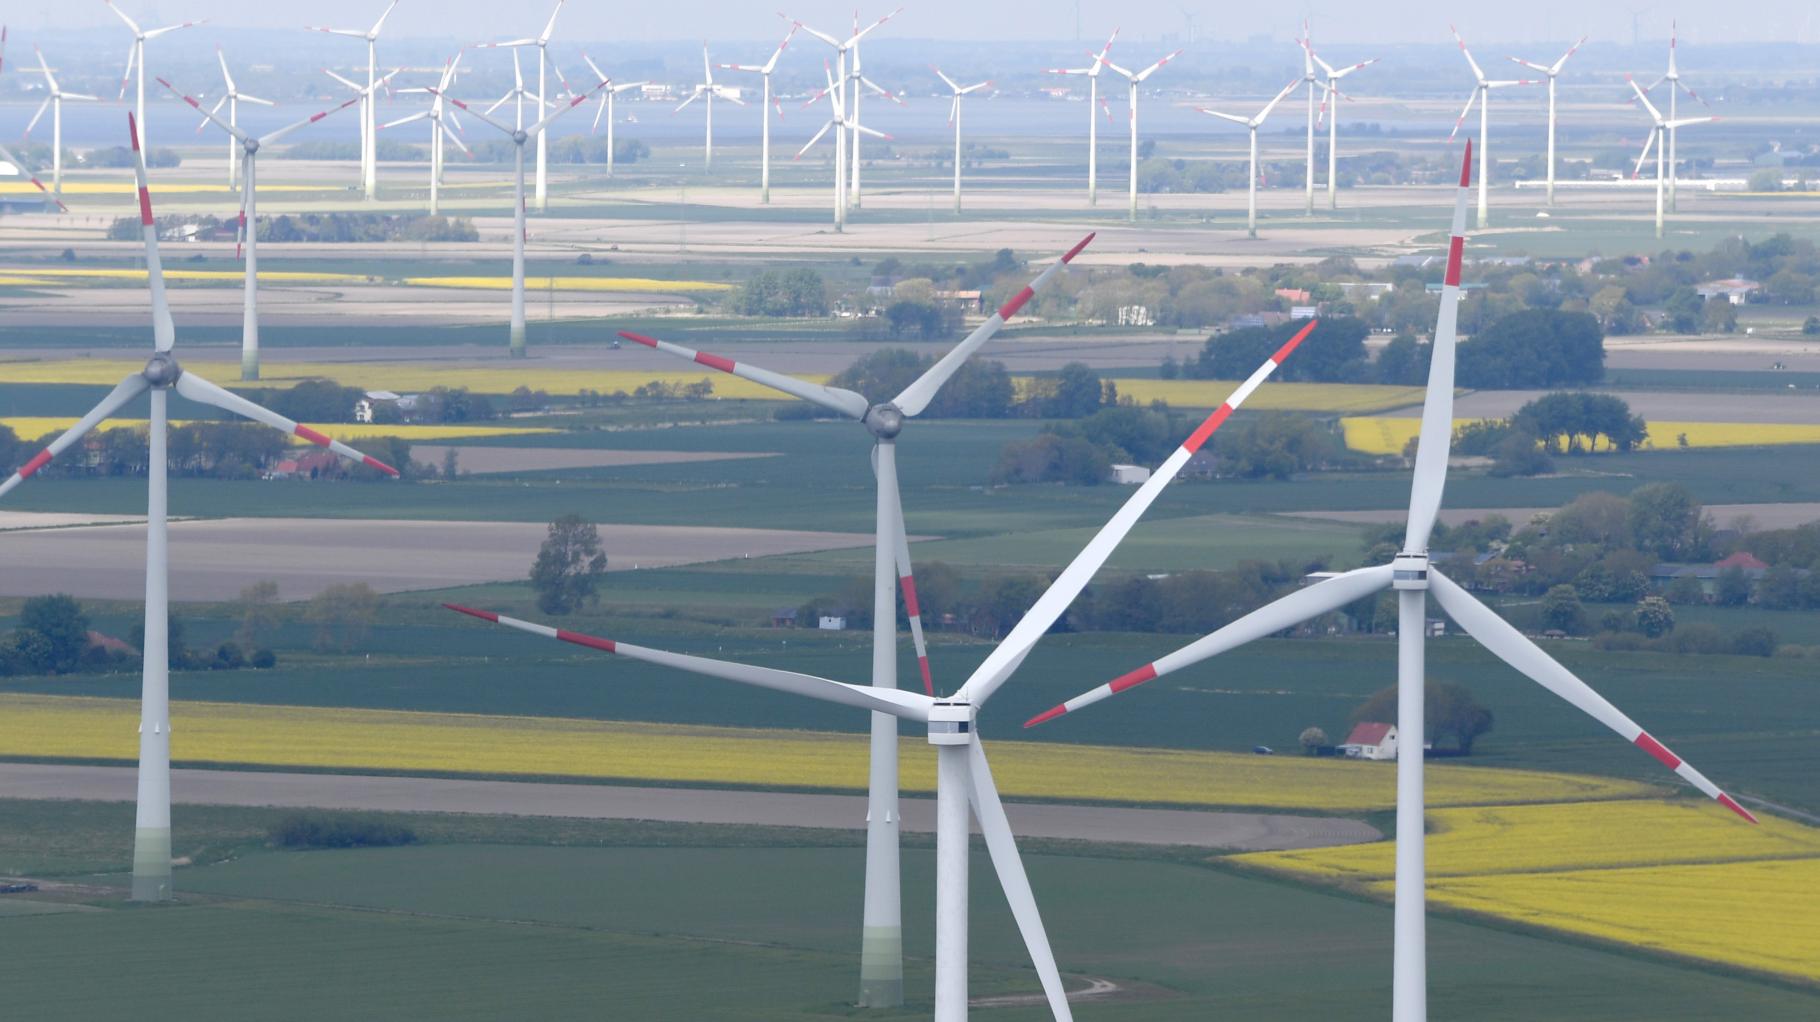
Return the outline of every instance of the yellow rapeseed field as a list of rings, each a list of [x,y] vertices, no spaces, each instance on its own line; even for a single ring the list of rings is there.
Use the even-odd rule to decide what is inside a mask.
[[[1820,981],[1820,913],[1815,912],[1816,892],[1820,892],[1820,859],[1800,859],[1444,879],[1430,883],[1429,898],[1440,904],[1636,946],[1806,979]]]
[[[198,763],[546,776],[717,784],[862,789],[867,770],[867,743],[857,735],[566,719],[188,702],[173,708],[173,758]],[[1275,807],[1314,811],[1384,809],[1394,802],[1393,771],[1355,763],[1194,751],[1004,742],[993,749],[995,777],[1006,795],[1203,806]],[[131,700],[0,693],[0,756],[130,760],[136,753],[137,702]],[[1493,769],[1439,767],[1430,771],[1430,799],[1436,804],[1630,798],[1654,793],[1645,785],[1582,776]],[[926,742],[919,736],[903,739],[903,782],[906,791],[933,792],[935,767]]]
[[[1820,857],[1820,830],[1773,817],[1764,817],[1759,826],[1751,826],[1709,799],[1684,799],[1432,809],[1427,814],[1430,830],[1426,845],[1430,877],[1469,876],[1694,863]],[[1394,874],[1394,845],[1383,843],[1332,848],[1249,854],[1241,861],[1330,880],[1367,882],[1390,879]]]
[[[1680,448],[1679,438],[1685,435],[1688,448],[1705,448],[1747,446],[1767,446],[1820,443],[1820,424],[1651,421],[1649,425],[1649,439],[1643,447],[1659,450]],[[1400,454],[1419,431],[1420,419],[1411,417],[1346,417],[1341,420],[1346,445],[1353,450],[1373,454]],[[1475,420],[1455,419],[1455,429]]]
[[[1353,384],[1271,382],[1264,385],[1247,401],[1245,408],[1252,410],[1283,410],[1368,413],[1421,403],[1423,388]],[[1218,407],[1242,381],[1134,379],[1114,379],[1120,394],[1145,404],[1159,399],[1177,407]]]
[[[15,267],[0,269],[0,273],[9,274],[8,280],[19,279],[36,285],[56,280],[81,279],[116,281],[126,284],[144,284],[148,273],[143,269],[119,268]],[[364,281],[369,278],[350,274],[308,271],[268,271],[259,272],[259,280],[277,283],[315,283]],[[239,270],[192,270],[167,268],[163,271],[166,281],[184,281],[238,284],[244,281],[245,273]]]
[[[427,441],[483,437],[495,437],[550,433],[556,431],[548,428],[502,427],[471,425],[399,425],[335,423],[331,424],[305,424],[336,439],[350,442],[373,437],[395,437],[412,441]],[[16,436],[29,441],[66,430],[78,421],[76,417],[0,417],[0,424],[12,429]],[[101,428],[121,428],[144,429],[148,421],[143,419],[109,419]],[[301,438],[292,438],[294,444],[309,443]],[[186,420],[172,420],[172,425],[184,425]]]
[[[526,277],[525,288],[531,291],[551,289],[565,291],[686,293],[728,291],[735,286],[727,283],[689,280],[666,280],[647,278],[557,276],[553,277]],[[496,290],[509,290],[513,284],[511,276],[433,276],[404,278],[403,283],[415,286]]]

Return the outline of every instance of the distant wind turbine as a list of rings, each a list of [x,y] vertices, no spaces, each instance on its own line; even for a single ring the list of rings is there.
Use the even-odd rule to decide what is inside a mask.
[[[1546,76],[1548,95],[1546,173],[1546,203],[1551,206],[1555,203],[1557,118],[1556,107],[1556,80],[1565,63],[1587,39],[1584,35],[1551,65],[1542,65],[1512,56],[1509,60],[1542,73]]]
[[[962,177],[962,136],[961,125],[962,97],[992,84],[989,80],[966,86],[961,86],[942,72],[939,67],[930,67],[953,92],[949,120],[955,131],[953,195],[954,211],[958,214],[962,209],[961,181]]]
[[[1258,131],[1272,110],[1295,89],[1302,79],[1292,80],[1256,114],[1249,118],[1200,107],[1200,112],[1245,126],[1248,130],[1249,138],[1248,190],[1248,237],[1257,238],[1256,222],[1257,218],[1257,189],[1259,167]]]
[[[762,80],[761,117],[761,204],[770,204],[770,122],[773,106],[779,120],[783,116],[781,104],[772,97],[771,77],[779,59],[800,26],[793,23],[786,35],[769,59],[761,65],[721,64],[721,68],[759,74]]]
[[[48,107],[52,114],[52,190],[59,199],[61,194],[62,146],[61,109],[63,100],[95,101],[97,96],[62,91],[42,53],[35,44],[34,49],[42,74],[46,81],[47,95],[25,130],[27,139]]]
[[[1087,76],[1090,84],[1089,103],[1088,201],[1090,206],[1097,204],[1097,122],[1098,112],[1095,108],[1104,104],[1098,93],[1098,78],[1102,70],[1108,65],[1105,59],[1118,35],[1116,27],[1099,54],[1089,52],[1090,64],[1084,68],[1050,68],[1046,73]]]
[[[1130,136],[1129,155],[1128,219],[1135,221],[1137,214],[1138,136],[1138,102],[1139,86],[1151,75],[1184,51],[1178,49],[1138,72],[1134,73],[1106,59],[1102,54],[1095,60],[1128,79],[1128,112]]]
[[[1479,170],[1477,204],[1477,225],[1481,228],[1488,227],[1489,135],[1488,109],[1491,89],[1537,84],[1534,80],[1488,80],[1483,71],[1473,58],[1456,29],[1449,25],[1463,55],[1470,65],[1476,80],[1475,88],[1455,125],[1450,141],[1455,137],[1476,101],[1480,107]]]

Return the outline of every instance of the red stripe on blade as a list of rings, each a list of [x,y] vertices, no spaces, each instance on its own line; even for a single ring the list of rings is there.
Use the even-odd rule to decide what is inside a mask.
[[[326,447],[331,444],[330,438],[301,424],[297,424],[293,431],[295,435],[317,445]]]
[[[596,649],[611,653],[616,652],[616,645],[613,641],[570,631],[558,629],[557,638],[563,641]]]
[[[1020,292],[998,309],[998,314],[1002,320],[1008,320],[1034,296],[1034,290],[1027,285]]]
[[[649,347],[656,348],[659,342],[656,339],[627,331],[618,331],[620,337]]]
[[[1318,324],[1319,320],[1313,320],[1300,330],[1274,354],[1271,356],[1271,360],[1279,365],[1311,334]]]
[[[693,360],[700,364],[731,374],[735,372],[735,363],[728,359],[705,352],[697,352]]]
[[[1647,752],[1672,771],[1676,769],[1681,765],[1681,759],[1646,732],[1641,732],[1635,740],[1635,744]]]
[[[1722,793],[1716,798],[1720,803],[1752,824],[1756,824],[1760,821],[1751,813],[1740,805],[1728,795]]]
[[[927,656],[919,656],[918,660],[920,670],[927,695],[932,696],[935,694],[932,682],[932,676],[929,668]]]
[[[1092,242],[1096,236],[1097,232],[1093,232],[1084,238],[1062,256],[1061,260],[1064,264],[1068,263],[1085,248],[1088,244]]]
[[[140,144],[135,115],[130,111],[128,112],[129,126],[129,134],[131,139],[132,149],[136,152],[140,151]],[[127,80],[123,79],[123,86]]]
[[[49,448],[41,451],[18,469],[17,473],[22,479],[29,477],[54,458]]]
[[[138,196],[142,225],[147,226],[153,226],[154,220],[151,202],[147,188],[141,185],[138,189]]]
[[[1154,664],[1148,664],[1143,667],[1128,673],[1109,683],[1109,688],[1114,694],[1155,679],[1158,675]]]
[[[1056,718],[1068,712],[1065,705],[1058,705],[1024,722],[1024,728],[1030,728]]]
[[[454,604],[445,603],[441,605],[446,609],[496,623],[499,619],[499,614]]]
[[[362,456],[363,463],[388,475],[394,477],[399,477],[399,471],[395,468],[370,456]]]
[[[1458,287],[1461,281],[1464,238],[1456,236],[1451,239],[1447,265],[1444,280],[1444,286]]]
[[[900,584],[902,588],[907,615],[913,617],[920,617],[920,611],[914,581],[912,576],[907,575],[900,578]]]
[[[1468,138],[1465,145],[1464,156],[1460,178],[1460,186],[1464,188],[1470,186],[1471,182],[1472,139]]]
[[[1206,419],[1185,442],[1183,446],[1191,453],[1197,452],[1233,411],[1229,405],[1223,404]]]

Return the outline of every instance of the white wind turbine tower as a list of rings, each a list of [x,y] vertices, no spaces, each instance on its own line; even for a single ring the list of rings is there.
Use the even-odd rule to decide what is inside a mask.
[[[1311,42],[1305,39],[1308,59],[1320,67],[1327,79],[1321,85],[1324,95],[1322,102],[1321,115],[1326,115],[1330,104],[1327,181],[1327,191],[1330,209],[1337,209],[1337,134],[1338,102],[1342,95],[1337,85],[1341,79],[1376,62],[1379,58],[1372,58],[1336,69],[1327,63],[1312,50]],[[1309,172],[1312,180],[1312,165]]]
[[[52,112],[52,187],[54,194],[60,198],[62,159],[61,105],[64,100],[93,101],[98,98],[90,95],[66,92],[61,89],[38,47],[34,44],[34,51],[46,83],[48,95],[32,118],[25,131],[27,139],[47,108]]]
[[[1664,201],[1665,171],[1665,154],[1674,130],[1688,125],[1718,121],[1717,116],[1705,116],[1675,120],[1665,118],[1650,101],[1645,91],[1627,75],[1627,81],[1653,121],[1652,128],[1633,172],[1633,179],[1637,176],[1653,147],[1656,153],[1655,210],[1655,237],[1662,238],[1665,232]]]
[[[362,152],[361,173],[364,196],[369,201],[376,199],[377,153],[375,96],[372,91],[377,81],[376,40],[386,20],[400,0],[393,0],[369,30],[349,29],[337,29],[318,27],[312,30],[365,40],[367,53],[367,81],[366,96],[361,108],[361,140]]]
[[[131,898],[135,900],[169,900],[171,896],[170,776],[168,550],[167,515],[167,397],[173,389],[187,399],[220,408],[330,449],[340,455],[396,477],[396,470],[320,433],[251,402],[181,368],[173,353],[175,332],[166,297],[144,160],[132,114],[129,113],[154,333],[154,350],[144,368],[126,377],[97,406],[0,485],[1,497],[140,395],[150,392],[145,612],[137,807]]]
[[[445,604],[449,609],[536,635],[702,675],[873,711],[873,773],[876,780],[882,747],[895,756],[895,723],[900,719],[924,724],[937,756],[936,945],[935,1022],[963,1022],[968,1016],[968,937],[969,809],[979,824],[989,854],[1055,1019],[1073,1019],[1058,969],[975,725],[980,712],[1077,596],[1157,496],[1227,417],[1315,327],[1312,323],[1271,358],[1189,437],[1096,535],[954,695],[945,697],[907,692],[875,683],[867,687],[809,675],[674,653],[561,630],[481,610]],[[895,787],[880,801],[875,793],[869,816],[869,855],[880,812],[895,814]],[[880,437],[879,487],[896,486],[887,437]],[[879,588],[880,620],[895,622],[887,576]],[[889,571],[891,559],[881,540],[876,560],[879,574]],[[880,746],[880,721],[891,738],[889,747]],[[881,521],[893,513],[881,497]],[[865,399],[859,400],[843,410],[852,415]],[[800,390],[816,389],[792,380]]]
[[[1557,78],[1567,60],[1585,43],[1588,37],[1583,36],[1551,65],[1542,65],[1515,57],[1508,58],[1518,64],[1543,73],[1546,78],[1548,94],[1546,167],[1546,203],[1551,206],[1555,203],[1557,117],[1556,109],[1557,95]]]
[[[1667,72],[1644,91],[1652,92],[1665,82],[1669,84],[1669,111],[1667,121],[1678,122],[1678,92],[1684,91],[1704,106],[1709,106],[1694,90],[1681,82],[1677,61],[1678,23],[1671,20],[1671,34]],[[1678,182],[1677,131],[1672,125],[1667,132],[1667,204],[1670,211],[1678,211]]]
[[[1199,107],[1200,112],[1245,126],[1248,130],[1249,140],[1248,207],[1248,237],[1256,239],[1258,163],[1258,131],[1276,105],[1294,91],[1301,79],[1292,80],[1254,116],[1249,118]]]
[[[732,91],[716,84],[712,77],[712,67],[706,42],[703,43],[704,81],[695,85],[690,95],[672,113],[678,113],[698,99],[705,99],[704,171],[711,169],[712,157],[712,129],[713,121],[712,108],[714,99],[717,95],[738,105],[746,105]]]
[[[239,101],[244,101],[270,107],[275,105],[272,101],[240,92],[230,73],[221,48],[217,45],[217,54],[225,85],[225,92],[207,113],[211,115],[219,113],[225,103],[228,113],[227,125],[231,128],[237,128],[237,110]],[[228,143],[228,182],[231,187],[237,186],[239,179],[239,161],[241,145],[231,136]],[[198,131],[207,124],[206,120],[197,126]]]
[[[596,92],[606,87],[604,82],[558,104],[529,127],[508,127],[438,89],[430,90],[433,95],[446,98],[456,107],[473,115],[481,121],[506,134],[514,144],[515,171],[514,176],[513,282],[509,334],[509,355],[519,359],[526,356],[524,297],[524,254],[526,229],[524,148],[527,141],[543,132],[554,120],[583,103]]]
[[[1480,109],[1479,171],[1477,217],[1477,227],[1484,228],[1488,226],[1489,129],[1488,114],[1490,91],[1498,88],[1536,84],[1533,80],[1489,80],[1473,58],[1456,29],[1450,23],[1450,29],[1463,55],[1470,65],[1476,80],[1475,88],[1449,137],[1450,142],[1456,135],[1476,101]]]
[[[460,51],[446,64],[436,89],[422,88],[400,89],[400,93],[423,93],[433,95],[428,109],[379,125],[382,130],[425,119],[431,122],[430,155],[429,211],[433,215],[439,214],[439,192],[442,181],[445,158],[445,139],[452,142],[464,153],[471,155],[471,151],[448,125],[452,122],[459,126],[453,111],[447,108],[446,96],[456,80],[461,54]]]
[[[257,155],[263,147],[277,142],[298,130],[311,125],[358,102],[358,95],[330,108],[256,138],[231,123],[220,120],[214,112],[205,110],[197,99],[183,93],[164,77],[158,77],[158,82],[202,114],[206,120],[227,133],[234,144],[244,152],[243,177],[240,182],[242,198],[240,218],[244,239],[243,331],[241,380],[258,380],[260,373],[258,324],[257,233]]]
[[[967,86],[961,86],[942,72],[939,68],[932,65],[931,68],[952,91],[952,98],[949,121],[954,127],[955,135],[953,196],[954,210],[957,214],[961,212],[962,206],[961,184],[962,174],[962,130],[961,125],[962,97],[992,84],[990,80]]]
[[[1302,81],[1306,83],[1306,100],[1305,215],[1312,216],[1314,207],[1315,173],[1315,141],[1317,93],[1322,87],[1316,74],[1311,44],[1309,19],[1304,18],[1303,35],[1299,42],[1304,51],[1304,68]]]
[[[769,170],[770,166],[770,129],[769,124],[774,104],[778,118],[783,116],[781,104],[774,99],[771,88],[771,76],[781,56],[796,32],[801,26],[793,23],[783,40],[768,60],[761,65],[721,64],[722,69],[740,71],[759,74],[762,78],[761,119],[761,204],[770,204]]]
[[[207,20],[182,23],[144,31],[111,0],[103,0],[107,5],[127,26],[134,35],[123,75],[119,97],[123,99],[129,84],[134,83],[136,70],[136,100],[135,107],[141,143],[149,148],[149,141],[145,136],[146,115],[145,100],[145,42],[181,29],[203,24]]]
[[[902,11],[901,7],[862,29],[856,28],[852,36],[842,40],[806,25],[779,11],[779,16],[835,49],[836,59],[833,77],[838,86],[830,89],[838,92],[837,117],[843,123],[858,124],[857,107],[860,76],[849,69],[857,67],[857,45],[862,38]],[[836,174],[844,179],[837,191],[844,209],[837,221],[837,231],[845,221],[844,205],[858,203],[849,196],[846,178],[849,160],[855,165],[851,178],[852,186],[857,188],[859,179],[857,169],[857,138],[859,134],[872,134],[868,129],[853,128],[850,141],[845,131],[838,133],[836,141]],[[850,81],[854,92],[851,103],[847,94]],[[871,87],[889,97],[890,93],[875,86]],[[849,51],[853,51],[853,62],[849,64]]]
[[[614,83],[584,52],[583,59],[595,74],[600,84],[604,86],[594,122],[591,130],[597,133],[604,114],[607,124],[607,159],[606,170],[608,178],[613,175],[615,162],[614,145],[615,115],[615,98],[618,93],[648,85],[648,81]],[[767,89],[769,84],[767,76]]]
[[[1055,718],[1246,643],[1280,632],[1386,590],[1396,591],[1398,602],[1398,738],[1394,932],[1393,1019],[1397,1022],[1423,1022],[1426,1018],[1424,803],[1424,630],[1429,596],[1470,635],[1505,663],[1642,749],[1704,793],[1752,823],[1751,814],[1471,594],[1431,565],[1427,544],[1441,505],[1452,425],[1456,333],[1466,212],[1470,190],[1471,141],[1463,162],[1419,436],[1404,545],[1392,563],[1345,572],[1288,595],[1183,648],[1032,718],[1027,727]]]
[[[848,205],[846,197],[847,178],[843,172],[844,157],[848,126],[855,131],[888,140],[891,136],[860,125],[848,112],[841,98],[843,90],[825,61],[824,68],[827,86],[804,103],[806,108],[826,95],[831,105],[831,117],[797,153],[793,159],[799,159],[832,129],[835,149],[834,172],[834,228],[837,233],[844,230]]]
[[[1090,92],[1088,106],[1089,120],[1088,198],[1090,206],[1097,204],[1097,114],[1095,107],[1103,103],[1098,92],[1098,77],[1107,64],[1105,59],[1118,34],[1116,27],[1099,54],[1088,53],[1091,63],[1085,68],[1049,68],[1046,73],[1068,75],[1081,75],[1089,78]]]
[[[1138,118],[1137,114],[1139,86],[1152,74],[1184,51],[1179,49],[1160,59],[1140,72],[1134,73],[1108,60],[1102,55],[1095,58],[1098,63],[1110,68],[1128,80],[1129,154],[1128,219],[1135,221],[1137,214]]]
[[[547,109],[546,85],[547,46],[555,24],[565,0],[558,0],[542,32],[537,36],[481,45],[486,48],[535,46],[539,54],[536,101],[540,118]],[[545,210],[547,205],[546,167],[547,159],[547,136],[540,134],[537,139],[534,196],[536,204],[541,212]]]

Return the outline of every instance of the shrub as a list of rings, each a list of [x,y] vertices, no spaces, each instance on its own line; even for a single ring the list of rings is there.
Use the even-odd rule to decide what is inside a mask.
[[[391,847],[412,844],[418,841],[414,831],[405,826],[380,819],[337,813],[308,812],[288,815],[276,823],[267,834],[274,845],[285,848],[330,848]]]
[[[1743,629],[1733,635],[1730,645],[1731,652],[1735,654],[1766,657],[1772,656],[1777,652],[1778,638],[1775,632],[1766,627],[1756,626]]]
[[[268,669],[274,667],[276,663],[275,653],[270,649],[263,648],[254,652],[249,661],[252,667],[256,669]]]

